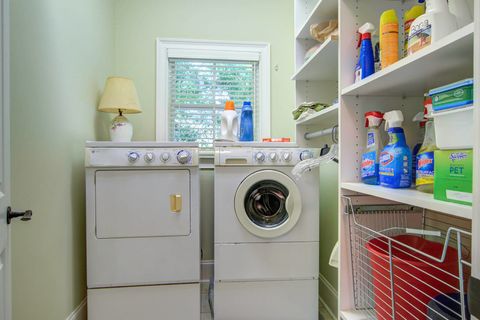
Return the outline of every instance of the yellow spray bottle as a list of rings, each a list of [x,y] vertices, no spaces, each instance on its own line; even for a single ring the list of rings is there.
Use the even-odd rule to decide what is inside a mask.
[[[399,60],[399,32],[398,19],[395,10],[391,9],[393,10],[388,10],[382,13],[380,20],[380,53],[381,65],[382,69],[383,69],[396,62]]]

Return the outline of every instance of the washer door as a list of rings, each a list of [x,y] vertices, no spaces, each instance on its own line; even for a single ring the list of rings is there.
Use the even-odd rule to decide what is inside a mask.
[[[256,236],[264,238],[274,238],[285,234],[291,230],[299,220],[301,212],[301,197],[299,189],[293,180],[286,175],[280,172],[271,170],[263,170],[254,173],[247,177],[239,186],[235,195],[235,210],[237,217],[240,222],[248,231]]]

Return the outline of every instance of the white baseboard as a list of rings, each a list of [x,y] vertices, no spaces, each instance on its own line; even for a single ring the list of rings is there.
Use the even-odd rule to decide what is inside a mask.
[[[319,282],[321,282],[324,287],[328,290],[330,295],[334,297],[338,300],[338,292],[335,287],[333,287],[329,281],[321,274],[319,274]],[[325,310],[329,313],[332,318],[333,319],[337,319],[337,318],[334,313],[327,304],[321,297],[319,294],[318,299],[319,297],[319,303],[324,306]]]
[[[85,298],[77,307],[67,318],[66,320],[86,320],[87,318],[87,299]]]

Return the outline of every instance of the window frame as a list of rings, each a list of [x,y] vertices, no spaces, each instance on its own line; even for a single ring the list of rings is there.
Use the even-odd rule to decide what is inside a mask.
[[[270,137],[271,131],[270,79],[270,44],[257,42],[241,42],[198,40],[157,38],[156,44],[157,48],[156,60],[157,64],[156,69],[156,119],[155,128],[157,141],[169,141],[169,89],[168,68],[169,58],[202,59],[231,60],[241,60],[258,61],[259,65],[259,86],[258,99],[260,108],[259,112],[260,120],[259,137]]]

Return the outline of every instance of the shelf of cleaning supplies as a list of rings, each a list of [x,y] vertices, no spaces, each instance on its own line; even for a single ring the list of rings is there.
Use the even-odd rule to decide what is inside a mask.
[[[297,121],[295,125],[302,125],[306,126],[321,125],[326,127],[330,127],[338,123],[338,113],[339,105],[338,103],[326,108],[307,117],[307,118]]]
[[[448,214],[459,217],[468,219],[472,219],[472,207],[453,203],[436,200],[434,199],[432,194],[423,193],[414,189],[392,189],[379,186],[368,185],[361,183],[349,183],[341,183],[342,190],[343,189],[369,195],[380,198],[407,204],[426,209]]]
[[[346,320],[367,320],[372,319],[372,313],[374,313],[374,310],[370,311],[352,310],[348,310],[344,311],[340,311],[340,315],[341,319]]]
[[[330,38],[325,41],[305,63],[297,71],[292,78],[292,80],[302,80],[319,81],[326,80],[337,81],[338,77],[338,41]]]
[[[297,31],[296,39],[312,39],[310,32],[310,25],[334,19],[338,19],[338,0],[319,0],[306,20],[302,25],[302,27]]]
[[[342,95],[349,96],[421,96],[430,89],[456,81],[471,77],[473,73],[474,24],[472,23],[458,30],[426,48],[417,52],[378,72],[371,76],[345,88],[342,91]]]

